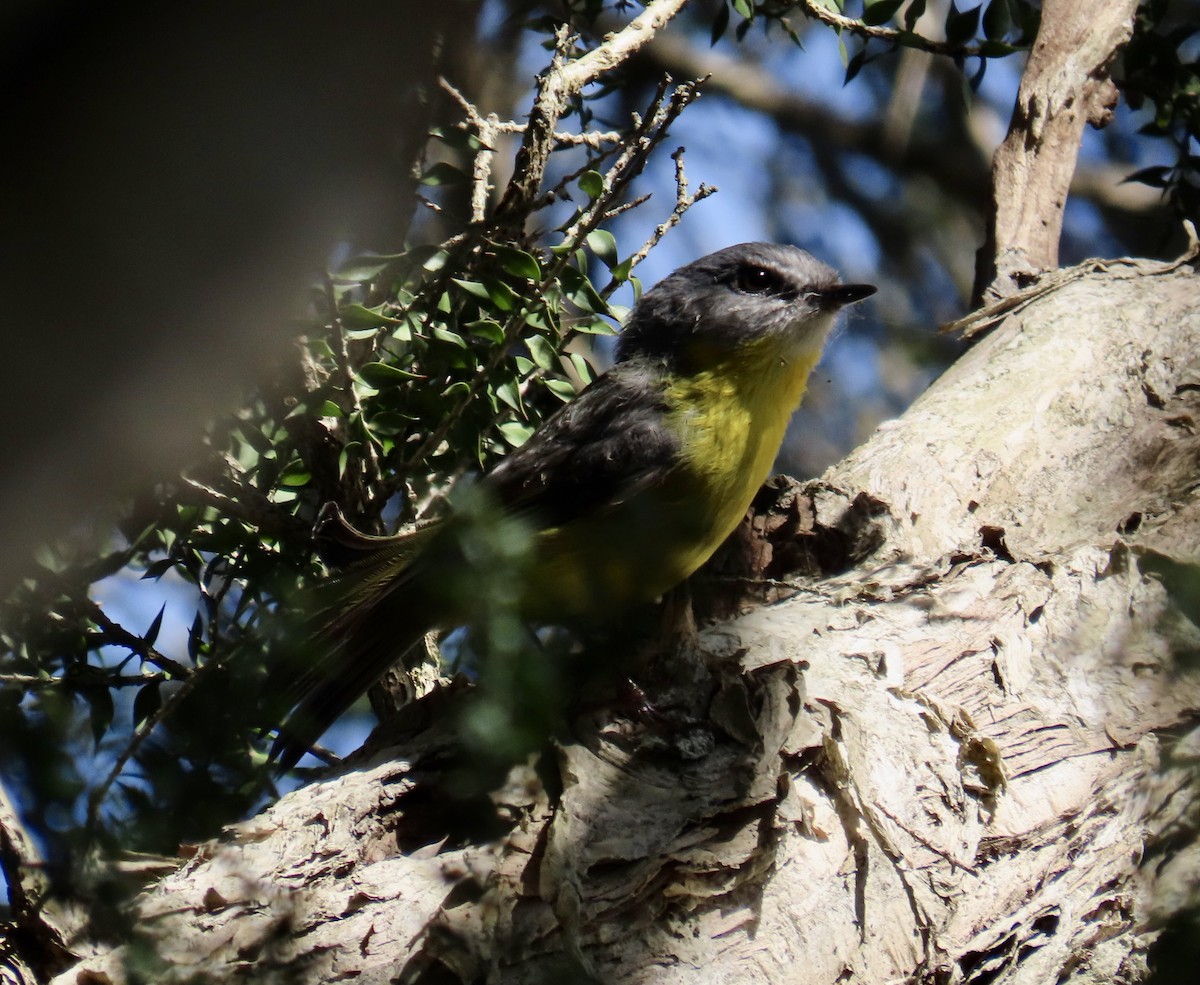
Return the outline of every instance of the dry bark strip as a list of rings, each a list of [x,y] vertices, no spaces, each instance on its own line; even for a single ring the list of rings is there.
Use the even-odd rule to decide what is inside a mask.
[[[465,699],[453,689],[430,697],[427,728],[337,776],[297,791],[203,850],[139,900],[141,946],[100,954],[56,979],[61,983],[121,981],[130,960],[151,980],[335,982],[648,983],[1112,982],[1141,980],[1159,920],[1180,903],[1197,871],[1194,755],[1200,750],[1200,676],[1200,629],[1188,616],[1186,566],[1200,563],[1200,283],[1187,268],[1123,278],[1102,270],[1072,279],[1005,318],[909,410],[816,484],[784,492],[772,531],[753,554],[774,579],[757,587],[779,600],[703,630],[690,648],[704,714],[674,732],[616,711],[589,715],[559,750],[553,795],[532,770],[517,769],[483,807],[500,836],[471,839],[455,833],[464,818],[438,814],[439,772],[455,741],[440,706]],[[773,558],[836,558],[821,539],[868,546],[866,559],[843,552],[842,570],[782,579]]]

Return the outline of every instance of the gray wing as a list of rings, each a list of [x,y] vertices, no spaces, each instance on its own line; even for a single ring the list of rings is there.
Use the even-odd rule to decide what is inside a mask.
[[[558,526],[586,512],[620,502],[642,488],[662,480],[679,458],[679,439],[667,426],[661,374],[650,364],[635,359],[615,366],[547,420],[525,444],[508,455],[481,481],[506,509],[535,515],[538,525]]]

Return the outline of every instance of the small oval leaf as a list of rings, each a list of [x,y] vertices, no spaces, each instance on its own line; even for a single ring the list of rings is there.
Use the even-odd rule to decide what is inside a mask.
[[[400,385],[409,380],[419,379],[418,375],[381,362],[371,362],[363,365],[358,371],[358,378],[367,385],[375,389],[383,389],[387,387]]]

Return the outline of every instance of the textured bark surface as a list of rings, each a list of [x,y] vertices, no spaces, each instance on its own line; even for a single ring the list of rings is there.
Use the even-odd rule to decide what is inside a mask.
[[[225,980],[324,982],[652,983],[1107,982],[1141,980],[1158,918],[1179,904],[1197,870],[1195,772],[1187,758],[1200,750],[1200,673],[1200,630],[1189,618],[1184,566],[1200,564],[1200,283],[1187,269],[1159,276],[1084,275],[1006,318],[911,408],[842,464],[802,490],[784,488],[732,553],[758,566],[751,590],[774,601],[708,627],[684,648],[676,689],[701,710],[674,727],[603,709],[581,718],[548,770],[519,769],[468,819],[438,785],[454,743],[445,709],[469,698],[469,688],[436,691],[410,719],[406,741],[296,792],[207,846],[142,898],[137,921],[145,946],[97,955],[57,981],[122,981],[127,960],[152,981]],[[488,836],[465,834],[464,821],[492,824]]]
[[[987,239],[980,251],[975,294],[977,300],[1005,296],[1058,266],[1058,251],[1064,210],[1085,124],[1101,126],[1109,119],[1118,94],[1108,72],[1117,54],[1131,36],[1137,0],[1113,0],[1100,4],[1079,3],[1074,0],[1046,0],[1036,41],[1022,77],[1008,135],[992,159],[992,205]]]

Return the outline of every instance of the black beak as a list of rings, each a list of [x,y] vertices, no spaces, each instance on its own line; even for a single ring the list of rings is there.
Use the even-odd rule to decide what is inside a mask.
[[[816,293],[819,306],[824,309],[835,310],[862,300],[876,293],[876,286],[864,284],[840,284],[822,289]]]

